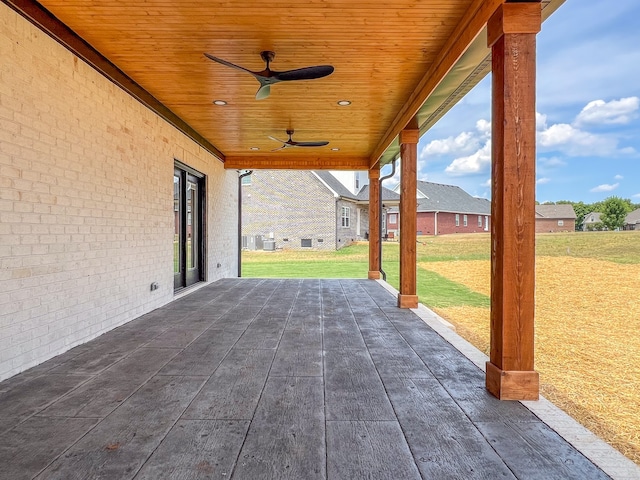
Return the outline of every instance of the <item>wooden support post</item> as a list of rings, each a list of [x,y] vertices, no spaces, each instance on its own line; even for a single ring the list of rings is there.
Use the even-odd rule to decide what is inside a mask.
[[[419,129],[410,127],[400,131],[401,180],[400,197],[400,280],[398,299],[398,308],[417,308],[418,302],[416,283],[417,202],[417,146],[419,138]]]
[[[380,190],[379,182],[380,172],[380,168],[373,168],[369,170],[369,266],[368,279],[379,279],[381,266],[380,251],[380,211],[381,207],[379,194]]]
[[[492,50],[492,206],[491,239],[491,319],[490,360],[487,364],[486,387],[493,395],[504,400],[537,400],[539,396],[539,375],[534,370],[534,305],[535,283],[535,90],[536,36],[541,24],[541,6],[539,2],[519,2],[502,4],[488,22],[488,43]]]

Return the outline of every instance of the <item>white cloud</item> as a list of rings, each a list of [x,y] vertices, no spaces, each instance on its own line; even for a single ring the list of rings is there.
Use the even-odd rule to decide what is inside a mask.
[[[542,131],[538,132],[538,142],[541,147],[554,151],[561,151],[571,156],[610,156],[616,153],[617,142],[615,139],[600,135],[593,134],[579,129],[569,124],[560,123],[553,125]]]
[[[472,132],[463,132],[455,137],[450,137],[443,139],[434,140],[428,143],[421,151],[420,156],[422,158],[435,155],[456,155],[473,152],[475,150],[479,147],[480,143],[477,137]]]
[[[621,180],[625,178],[621,175],[615,175],[614,178],[616,180]]]
[[[567,164],[565,161],[558,157],[554,156],[552,157],[543,157],[539,158],[539,163],[545,167],[553,168],[558,167],[566,166]]]
[[[488,138],[490,136],[491,132],[491,122],[484,119],[481,119],[476,122],[476,129],[477,129],[479,133]]]
[[[632,195],[633,198],[640,198],[640,193]]]
[[[551,179],[547,177],[543,177],[538,179],[537,178],[536,184],[540,184],[540,185],[549,183],[551,180]]]
[[[547,115],[536,112],[536,130],[539,131],[543,131],[547,129]]]
[[[619,187],[619,183],[614,183],[616,184],[603,184],[598,186],[591,189],[590,192],[594,193],[601,192],[609,192],[614,190]]]
[[[491,177],[484,182],[480,185],[483,187],[491,187],[492,183]]]
[[[485,173],[489,170],[491,163],[491,141],[487,141],[484,146],[469,156],[457,158],[445,168],[445,172],[453,176],[461,176],[469,174],[474,174]]]
[[[608,102],[601,100],[592,101],[587,104],[578,115],[574,123],[578,126],[587,125],[618,125],[627,124],[632,120],[637,117],[637,113],[640,106],[640,98],[634,96]]]

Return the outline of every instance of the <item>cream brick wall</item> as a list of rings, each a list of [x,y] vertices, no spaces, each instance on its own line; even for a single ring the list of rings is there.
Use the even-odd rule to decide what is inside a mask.
[[[208,233],[207,281],[237,275],[237,172],[224,170],[219,161],[14,12],[0,4],[0,381],[173,300],[173,167],[175,158],[207,175]],[[161,288],[151,293],[150,283],[156,281]]]

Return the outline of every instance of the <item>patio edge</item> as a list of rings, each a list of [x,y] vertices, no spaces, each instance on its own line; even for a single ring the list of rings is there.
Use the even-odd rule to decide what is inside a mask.
[[[613,447],[601,439],[570,416],[541,395],[539,401],[521,401],[520,403],[528,409],[535,415],[608,475],[617,480],[632,480],[640,478],[640,467]],[[421,303],[416,308],[411,310],[442,337],[483,371],[489,358],[469,342],[456,333],[454,326]],[[393,296],[397,296],[398,291],[384,280],[375,280]]]

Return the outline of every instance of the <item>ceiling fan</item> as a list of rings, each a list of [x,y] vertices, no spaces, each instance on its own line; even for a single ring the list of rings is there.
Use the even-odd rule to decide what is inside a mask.
[[[251,74],[257,79],[260,85],[255,98],[259,100],[269,97],[270,92],[270,86],[277,83],[285,81],[306,80],[321,78],[329,75],[334,71],[334,67],[330,65],[313,66],[280,72],[272,71],[269,67],[270,62],[275,58],[275,52],[271,51],[261,51],[261,57],[266,63],[265,69],[259,72],[254,72],[245,68],[206,53],[203,54],[208,58],[216,62]]]
[[[267,137],[270,139],[282,143],[282,146],[271,151],[278,151],[286,148],[293,147],[319,147],[328,145],[330,143],[327,141],[303,142],[293,141],[291,136],[295,133],[293,129],[289,129],[285,131],[289,137],[287,141],[283,141],[271,136]]]

